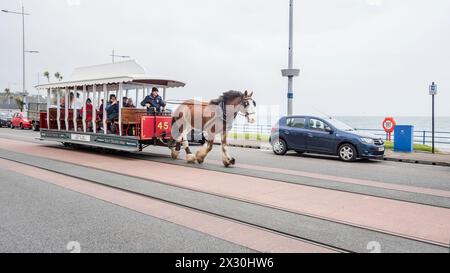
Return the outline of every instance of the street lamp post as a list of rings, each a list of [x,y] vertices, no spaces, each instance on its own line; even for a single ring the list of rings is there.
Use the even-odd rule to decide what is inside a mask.
[[[432,96],[432,152],[434,155],[435,151],[435,95],[437,95],[437,84],[434,82],[433,81],[429,88],[430,95]]]
[[[289,24],[289,52],[288,65],[288,69],[283,69],[282,72],[282,76],[288,78],[288,92],[287,96],[288,102],[287,111],[289,116],[293,115],[293,101],[294,97],[293,84],[293,78],[299,76],[300,70],[298,69],[294,69],[293,66],[293,10],[294,12],[293,5],[294,4],[293,0],[290,0]]]
[[[24,97],[24,101],[25,103],[26,95],[26,63],[25,54],[28,53],[40,53],[37,51],[27,51],[25,48],[25,15],[31,15],[25,12],[24,6],[22,4],[21,11],[22,12],[18,12],[6,10],[2,10],[2,12],[13,14],[21,15],[22,17],[22,49],[23,65],[22,70],[23,68],[22,81],[23,88],[22,90]]]
[[[115,57],[122,58],[130,58],[130,56],[120,55],[116,55],[115,52],[114,48],[111,55],[110,55],[112,58],[112,63],[115,63]]]

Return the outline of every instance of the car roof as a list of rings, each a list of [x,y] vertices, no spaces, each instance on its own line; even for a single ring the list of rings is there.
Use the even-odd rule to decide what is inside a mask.
[[[326,119],[322,118],[314,116],[302,115],[294,115],[292,116],[284,116],[283,119],[286,118],[310,118],[322,120],[324,120]]]

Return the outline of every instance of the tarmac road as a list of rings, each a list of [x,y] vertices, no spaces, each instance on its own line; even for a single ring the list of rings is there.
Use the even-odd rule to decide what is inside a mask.
[[[177,251],[198,252],[212,251],[237,252],[247,251],[300,252],[344,251],[369,252],[369,242],[378,242],[383,252],[447,252],[450,236],[450,168],[444,167],[377,161],[346,163],[330,157],[290,154],[283,157],[276,156],[269,151],[238,148],[230,148],[230,152],[238,160],[235,168],[226,169],[221,164],[220,148],[216,146],[204,165],[187,165],[183,160],[171,161],[167,147],[149,147],[141,154],[119,153],[102,154],[88,149],[75,150],[63,148],[61,144],[40,142],[36,132],[5,129],[0,129],[0,163],[1,207],[0,232],[8,236],[0,236],[0,251],[13,252],[68,252],[65,247],[69,241],[79,241],[85,252],[173,252]],[[160,215],[162,205],[170,215]],[[191,219],[203,219],[194,223]]]

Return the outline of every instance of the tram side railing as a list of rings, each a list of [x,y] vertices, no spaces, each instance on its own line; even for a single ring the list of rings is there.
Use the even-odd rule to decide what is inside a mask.
[[[267,137],[271,134],[272,126],[267,124],[245,124],[237,123],[239,124],[234,124],[231,133],[235,137],[243,135],[250,135],[250,137]],[[432,132],[427,130],[415,130],[414,133],[414,143],[426,145],[431,145],[432,141]],[[450,132],[446,131],[435,131],[435,144],[450,145]],[[388,141],[389,137],[388,134],[382,129],[377,129],[359,128],[356,130],[367,132],[373,134],[382,138]],[[395,134],[393,134],[391,139],[394,141],[395,139]]]
[[[415,131],[414,132],[414,143],[422,144],[424,145],[428,145],[432,143],[432,131],[424,130],[417,130]],[[435,143],[438,144],[450,145],[450,132],[442,131],[436,131],[435,134]],[[381,137],[387,140],[389,139],[388,134],[382,129],[358,129],[356,130],[368,132]],[[395,134],[392,134],[392,141],[395,141]]]

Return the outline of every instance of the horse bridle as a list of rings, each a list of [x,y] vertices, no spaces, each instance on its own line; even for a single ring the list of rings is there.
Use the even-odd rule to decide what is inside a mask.
[[[241,101],[241,105],[245,108],[244,109],[248,107],[250,104],[249,100],[251,99],[242,99]],[[256,112],[248,112],[245,114],[246,115],[238,113],[241,115],[247,117],[251,115],[256,114]],[[255,108],[256,107],[256,103],[253,99],[252,101]]]
[[[222,120],[225,121],[226,121],[227,116],[226,109],[226,103],[224,99],[220,104],[220,108],[222,109],[223,116]],[[250,104],[250,99],[247,99],[241,98],[241,102],[240,103],[244,108],[244,109],[248,107]],[[246,118],[251,115],[256,114],[256,112],[248,112],[244,114],[242,114],[238,112],[239,113],[235,113],[235,118],[238,114],[239,115],[246,117]],[[255,108],[256,107],[256,103],[253,99],[252,102]]]

